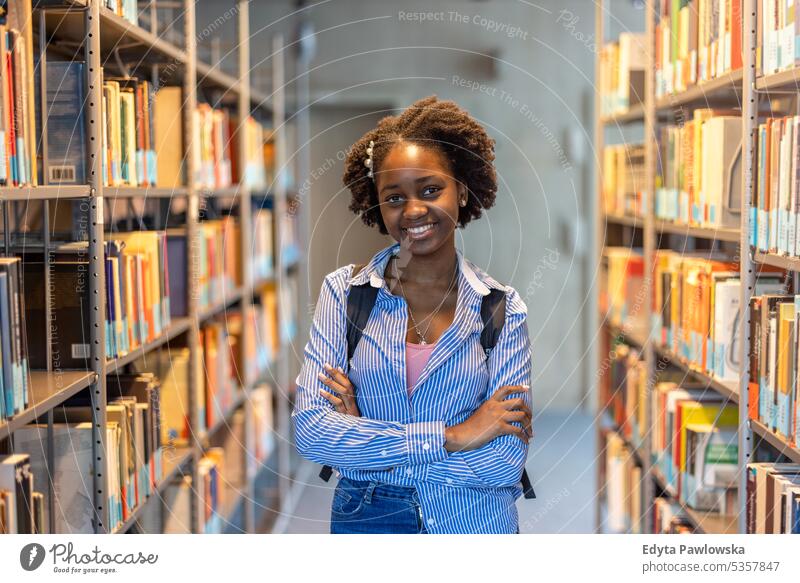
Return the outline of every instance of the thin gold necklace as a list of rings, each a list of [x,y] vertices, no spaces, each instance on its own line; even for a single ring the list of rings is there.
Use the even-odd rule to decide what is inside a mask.
[[[426,335],[433,321],[433,317],[439,312],[446,298],[452,290],[453,283],[455,282],[458,271],[458,264],[456,264],[456,269],[454,270],[453,277],[450,282],[446,293],[433,313],[429,317],[430,321],[427,326],[424,333],[421,333],[408,301],[406,300],[409,315],[412,321],[414,329],[420,341],[419,345],[427,345]],[[395,273],[395,277],[405,299],[405,294],[399,274]],[[396,260],[395,261],[394,268],[395,272],[397,271]]]

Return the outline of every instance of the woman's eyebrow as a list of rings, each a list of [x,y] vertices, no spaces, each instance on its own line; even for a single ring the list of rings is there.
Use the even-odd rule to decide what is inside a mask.
[[[432,174],[433,175],[428,175],[420,177],[414,179],[413,182],[419,184],[419,183],[427,181],[431,179],[436,179],[440,177],[438,175]],[[397,188],[401,185],[398,183],[390,184],[383,186],[380,190],[381,195],[385,190],[390,189]]]

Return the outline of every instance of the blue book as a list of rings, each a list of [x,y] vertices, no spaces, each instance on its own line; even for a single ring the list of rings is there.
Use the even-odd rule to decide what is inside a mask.
[[[0,351],[2,354],[2,363],[3,385],[9,389],[4,391],[5,407],[5,414],[8,418],[14,414],[13,370],[12,365],[12,351],[11,340],[13,332],[13,325],[11,321],[8,288],[8,274],[4,272],[0,272]]]
[[[47,148],[46,173],[44,180],[46,184],[86,184],[85,166],[86,154],[86,142],[84,116],[84,63],[77,61],[68,62],[48,61],[46,65],[47,102]]]
[[[116,349],[116,345],[113,325],[115,312],[114,301],[112,269],[110,259],[106,256],[105,261],[106,291],[106,298],[107,310],[105,326],[106,332],[106,348],[108,356],[114,358],[118,356]]]

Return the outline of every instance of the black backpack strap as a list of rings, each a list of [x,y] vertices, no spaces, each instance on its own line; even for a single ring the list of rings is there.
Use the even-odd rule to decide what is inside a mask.
[[[347,350],[347,361],[348,367],[376,301],[378,289],[368,282],[364,284],[351,286],[347,300],[347,321],[346,328]],[[333,472],[330,466],[324,465],[318,476],[323,480],[328,482]],[[356,265],[352,272],[351,277],[355,277],[365,265]]]
[[[496,344],[503,327],[505,319],[505,291],[492,288],[488,295],[484,296],[481,305],[481,316],[483,324],[483,329],[481,335],[481,344],[487,356],[489,355]]]
[[[488,357],[498,340],[505,321],[506,301],[505,291],[492,288],[489,294],[483,297],[481,308],[481,317],[484,326],[481,335],[481,344],[487,357]],[[535,499],[536,496],[526,469],[522,470],[521,483],[523,490],[524,499]]]
[[[370,283],[366,283],[359,286],[352,286],[349,293],[347,303],[347,330],[346,334],[348,350],[347,354],[348,364],[354,353],[370,315],[374,306],[379,288],[373,287]]]

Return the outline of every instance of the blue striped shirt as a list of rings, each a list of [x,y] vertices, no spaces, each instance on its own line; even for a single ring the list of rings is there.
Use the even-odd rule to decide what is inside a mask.
[[[459,266],[457,304],[454,321],[440,337],[409,399],[405,381],[407,306],[405,299],[391,294],[382,277],[389,259],[401,248],[397,243],[378,252],[353,279],[353,264],[341,267],[325,277],[316,306],[309,340],[304,349],[304,363],[296,380],[297,390],[293,415],[298,453],[312,461],[336,467],[342,476],[357,480],[371,480],[417,488],[426,529],[433,533],[515,533],[519,521],[515,501],[522,493],[520,479],[529,446],[514,435],[503,435],[472,451],[447,452],[444,446],[444,427],[462,423],[502,385],[530,385],[531,351],[526,317],[527,307],[515,289],[501,285],[457,252]],[[361,417],[338,413],[318,391],[326,388],[317,377],[326,362],[347,371],[346,308],[349,286],[367,283],[379,288],[376,303],[349,366],[348,376],[353,384]],[[491,288],[506,290],[506,321],[488,362],[479,340],[483,325],[480,313],[481,301]],[[530,406],[530,393],[523,394]]]

